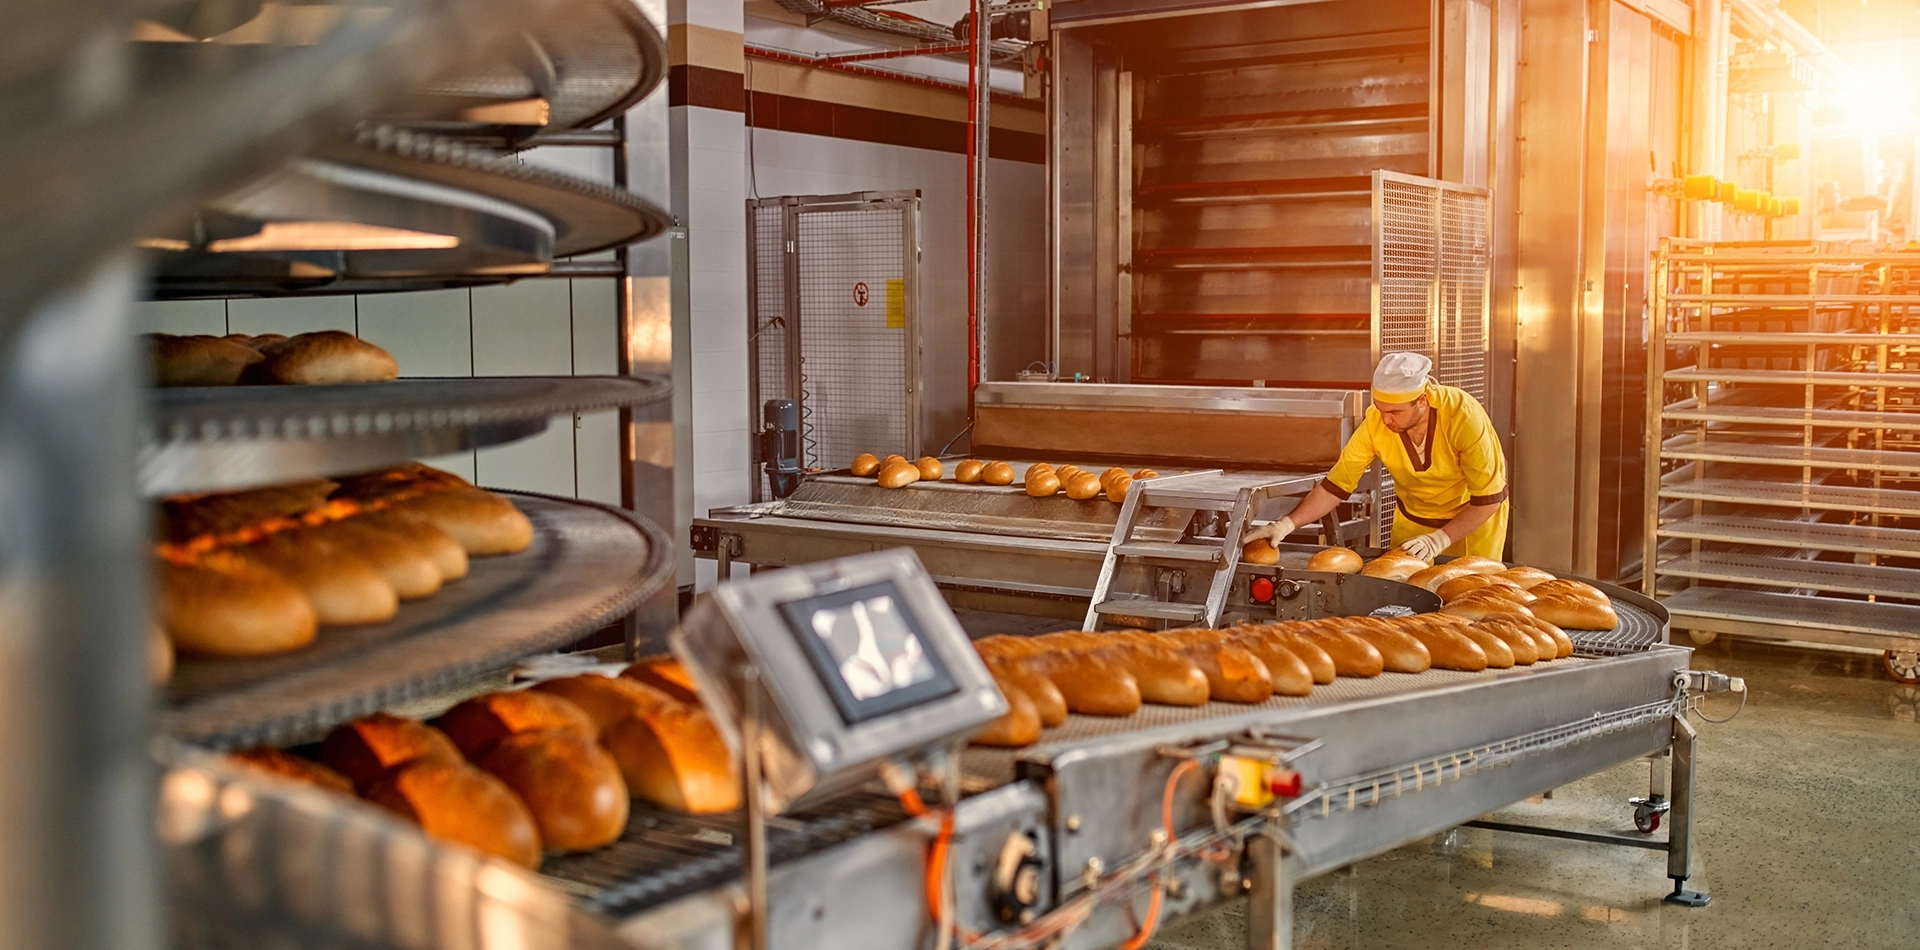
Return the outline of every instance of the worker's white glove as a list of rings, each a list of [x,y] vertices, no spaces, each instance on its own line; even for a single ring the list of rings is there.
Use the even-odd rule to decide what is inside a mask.
[[[1278,520],[1254,527],[1243,539],[1243,544],[1250,544],[1263,539],[1276,546],[1286,537],[1295,531],[1297,527],[1290,517],[1283,517]]]
[[[1402,545],[1402,549],[1408,554],[1420,560],[1430,562],[1454,543],[1448,534],[1443,530],[1436,530],[1414,538]]]

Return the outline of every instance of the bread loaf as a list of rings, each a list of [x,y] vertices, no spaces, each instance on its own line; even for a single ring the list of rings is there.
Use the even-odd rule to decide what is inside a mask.
[[[960,483],[967,484],[973,484],[981,482],[986,463],[976,459],[964,459],[955,466],[955,480]]]
[[[1338,674],[1334,663],[1326,651],[1316,644],[1285,632],[1283,625],[1273,624],[1248,627],[1248,635],[1259,642],[1287,652],[1296,657],[1308,671],[1313,684],[1322,685],[1333,682]],[[1281,691],[1279,668],[1285,664],[1278,664],[1264,655],[1276,676],[1276,692]]]
[[[631,794],[666,808],[693,814],[708,814],[735,811],[741,806],[741,790],[732,755],[704,710],[677,703],[663,706],[615,724],[604,733],[601,741],[617,762]]]
[[[156,606],[160,624],[179,651],[215,656],[256,656],[295,650],[311,643],[318,627],[314,608],[300,588],[271,571],[224,552],[214,552],[188,564],[156,559]]]
[[[1497,631],[1504,630],[1516,632],[1531,639],[1536,649],[1536,662],[1551,661],[1559,656],[1559,646],[1557,640],[1547,630],[1548,625],[1536,623],[1535,618],[1515,616],[1493,617],[1476,623],[1488,629]]]
[[[923,481],[935,481],[940,479],[944,473],[943,465],[938,459],[930,456],[923,456],[913,463]]]
[[[394,503],[395,510],[430,522],[451,536],[473,557],[513,553],[523,550],[531,544],[534,532],[530,519],[507,499],[484,490],[470,489],[428,492]]]
[[[997,659],[1014,668],[1046,679],[1054,684],[1071,712],[1084,715],[1125,716],[1138,710],[1143,700],[1138,682],[1132,674],[1104,656],[1092,652],[1052,649],[1032,638],[999,636],[975,641],[975,649],[991,664]]]
[[[477,762],[498,742],[511,735],[536,730],[569,729],[591,738],[599,734],[599,727],[583,710],[554,693],[530,690],[514,690],[483,694],[457,704],[441,716],[437,724],[467,758]]]
[[[327,480],[313,480],[248,491],[195,496],[175,496],[161,501],[163,540],[182,543],[207,535],[223,535],[257,527],[261,522],[297,516],[323,506],[338,484]]]
[[[246,345],[215,336],[179,336],[152,334],[148,338],[151,349],[155,384],[160,387],[203,386],[228,386],[237,384],[247,367],[262,360],[261,354]]]
[[[459,761],[419,760],[403,766],[365,793],[368,800],[417,824],[431,837],[457,844],[531,868],[538,866],[543,848],[535,822],[520,798],[503,781]]]
[[[1507,569],[1496,576],[1509,581],[1525,589],[1530,589],[1537,584],[1556,579],[1555,575],[1543,570],[1528,566],[1518,566]]]
[[[437,592],[442,585],[443,578],[430,545],[414,540],[401,533],[384,529],[356,517],[296,531],[296,543],[302,543],[309,537],[349,550],[372,566],[393,589],[401,600],[417,599]]]
[[[236,555],[274,573],[299,588],[311,604],[318,623],[330,625],[374,624],[394,617],[398,606],[397,592],[371,564],[334,543],[303,531],[278,532],[259,542],[230,549]]]
[[[392,771],[413,761],[425,759],[456,763],[463,761],[460,751],[444,733],[423,723],[378,712],[336,727],[323,740],[320,752],[320,762],[347,778],[363,795]]]
[[[1353,623],[1340,628],[1344,632],[1373,646],[1381,656],[1384,670],[1402,673],[1420,673],[1432,667],[1432,657],[1423,643],[1407,632],[1384,625]]]
[[[1498,595],[1475,591],[1443,605],[1440,612],[1473,620],[1480,620],[1488,617],[1505,615],[1530,616],[1528,606]]]
[[[1315,681],[1314,673],[1298,652],[1274,637],[1263,635],[1258,627],[1242,626],[1221,632],[1223,640],[1248,650],[1262,662],[1268,670],[1274,694],[1285,696],[1305,696],[1310,694]],[[1329,682],[1334,674],[1329,660],[1328,671]]]
[[[898,489],[922,480],[918,468],[910,463],[899,462],[883,465],[877,472],[876,481],[881,488]]]
[[[1352,574],[1360,572],[1364,562],[1357,552],[1345,547],[1332,547],[1315,553],[1308,559],[1307,570]]]
[[[1419,641],[1428,650],[1433,668],[1470,672],[1479,672],[1488,668],[1491,662],[1488,654],[1472,636],[1443,626],[1431,625],[1406,625],[1403,632]]]
[[[1011,465],[1003,461],[994,461],[986,464],[982,469],[980,481],[984,484],[1000,486],[1011,485],[1016,477]]]
[[[989,672],[996,680],[1010,683],[1025,693],[1034,705],[1042,725],[1049,727],[1059,725],[1065,721],[1069,711],[1065,698],[1058,687],[1050,680],[1003,657],[996,657],[986,661]]]
[[[1124,502],[1134,480],[1131,475],[1123,473],[1108,481],[1105,493],[1108,500],[1116,504]]]
[[[662,705],[678,701],[657,690],[629,678],[588,673],[538,682],[531,687],[531,691],[550,694],[566,700],[581,709],[595,725],[597,734],[625,719]]]
[[[1130,481],[1133,477],[1123,468],[1114,465],[1100,474],[1100,481],[1104,490],[1109,488],[1115,479],[1125,477]]]
[[[849,470],[852,475],[862,477],[868,477],[877,473],[880,463],[879,459],[869,453],[861,453],[854,458],[849,466]]]
[[[1487,557],[1475,555],[1464,555],[1447,562],[1452,565],[1465,567],[1480,575],[1496,575],[1505,571],[1508,567],[1505,563]]]
[[[1501,598],[1523,605],[1531,603],[1537,598],[1531,593],[1507,582],[1492,578],[1490,582],[1473,592],[1476,596]]]
[[[458,475],[416,462],[337,478],[338,483],[331,495],[335,498],[365,502],[383,500],[392,500],[431,491],[473,489],[472,485]]]
[[[498,740],[477,764],[515,792],[530,812],[546,850],[558,852],[581,851],[601,847],[618,839],[626,827],[629,811],[629,794],[616,761],[590,735],[568,729],[544,729],[517,733]]]
[[[1083,473],[1084,470],[1073,464],[1070,463],[1059,466],[1054,470],[1056,475],[1064,484],[1076,476]]]
[[[1504,643],[1510,649],[1514,665],[1530,666],[1539,659],[1540,643],[1530,631],[1522,628],[1510,618],[1496,617],[1471,623],[1471,629],[1493,637]]]
[[[1044,635],[1034,639],[1049,647],[1064,647],[1097,655],[1130,674],[1137,684],[1140,697],[1145,702],[1164,705],[1191,706],[1204,704],[1210,697],[1207,675],[1192,660],[1150,641],[1114,635],[1070,632]]]
[[[904,457],[897,454],[891,454],[881,459],[879,468],[884,468],[892,464],[912,464]]]
[[[1427,567],[1425,562],[1405,556],[1383,555],[1364,565],[1361,572],[1365,576],[1405,582],[1413,575]]]
[[[1065,485],[1065,492],[1070,499],[1077,500],[1087,500],[1099,497],[1102,493],[1102,487],[1097,476],[1086,472],[1080,472],[1072,477]]]
[[[1476,573],[1471,573],[1450,578],[1436,587],[1434,591],[1444,603],[1452,601],[1471,591],[1484,587],[1493,582],[1491,577]]]
[[[1528,606],[1534,616],[1558,627],[1580,630],[1613,630],[1619,625],[1618,616],[1610,604],[1575,595],[1560,593],[1550,593],[1540,596]]]
[[[470,570],[469,558],[465,548],[457,539],[434,523],[422,517],[401,510],[387,509],[354,516],[357,522],[402,535],[430,556],[443,582],[464,578]]]
[[[1159,477],[1160,473],[1150,468],[1142,468],[1132,475],[1135,480],[1139,480]]]
[[[1458,629],[1458,633],[1467,637],[1480,647],[1486,658],[1488,668],[1497,669],[1509,669],[1515,665],[1515,653],[1507,641],[1490,632],[1469,624]],[[1433,644],[1428,644],[1431,652]]]
[[[1329,656],[1339,676],[1370,678],[1380,675],[1385,668],[1385,660],[1379,650],[1371,644],[1341,631],[1325,628],[1303,627],[1296,635],[1320,648]]]
[[[1262,538],[1244,546],[1241,555],[1241,560],[1246,563],[1257,565],[1277,565],[1281,554],[1269,540]]]
[[[1446,564],[1425,568],[1410,575],[1405,579],[1406,583],[1432,591],[1437,589],[1440,584],[1446,581],[1463,575],[1475,573],[1468,567]]]
[[[1042,471],[1036,472],[1030,468],[1023,482],[1027,495],[1034,497],[1049,497],[1059,492],[1061,488],[1060,481],[1056,475],[1049,471]]]
[[[1528,587],[1529,592],[1538,597],[1561,595],[1584,599],[1603,605],[1609,604],[1610,600],[1604,592],[1589,584],[1571,579],[1557,578]]]
[[[257,747],[229,753],[228,760],[241,767],[274,775],[286,780],[348,795],[354,795],[354,785],[343,775],[317,762],[270,747]]]
[[[1271,671],[1259,657],[1247,648],[1232,642],[1221,632],[1210,630],[1171,631],[1163,634],[1141,633],[1136,636],[1143,641],[1160,645],[1194,662],[1206,678],[1209,698],[1216,701],[1250,704],[1264,702],[1273,695],[1274,687]]]
[[[399,376],[397,363],[388,351],[343,331],[320,331],[300,334],[281,342],[266,344],[258,350],[263,359],[247,368],[243,381],[281,384],[343,384],[390,380]]]
[[[1537,640],[1544,638],[1551,641],[1555,648],[1552,658],[1566,658],[1574,653],[1574,644],[1565,631],[1555,624],[1538,617],[1528,617],[1520,621],[1532,629]],[[1541,655],[1546,659],[1546,653]]]
[[[996,678],[996,684],[1000,689],[1008,705],[1007,711],[978,730],[970,739],[973,744],[997,747],[1024,747],[1038,742],[1041,736],[1042,722],[1035,704],[1028,694],[1014,682]]]
[[[638,659],[621,672],[621,676],[647,685],[666,694],[677,701],[698,706],[700,702],[696,684],[688,670],[673,656],[665,654]]]

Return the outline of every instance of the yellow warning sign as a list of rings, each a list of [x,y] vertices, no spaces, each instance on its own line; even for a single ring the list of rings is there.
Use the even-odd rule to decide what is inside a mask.
[[[886,327],[904,329],[906,308],[904,279],[887,279],[886,284]]]

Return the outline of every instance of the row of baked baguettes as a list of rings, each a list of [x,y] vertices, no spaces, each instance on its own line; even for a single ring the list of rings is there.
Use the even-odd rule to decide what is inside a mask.
[[[1191,706],[1213,701],[1259,704],[1274,696],[1302,696],[1340,676],[1371,678],[1384,672],[1419,673],[1435,668],[1475,672],[1538,663],[1572,655],[1573,643],[1559,628],[1533,617],[1501,616],[1475,620],[1437,613],[1398,618],[1348,617],[1237,626],[1218,630],[1071,632],[1028,637],[994,636],[973,644],[1007,698],[1010,711],[972,738],[976,744],[1018,747],[1038,742],[1042,728],[1062,723],[1069,713],[1106,716],[1130,716],[1144,703]]]
[[[393,617],[400,601],[425,597],[467,574],[469,557],[516,553],[532,543],[533,524],[510,501],[438,469],[412,464],[338,479],[313,481],[246,492],[169,498],[162,503],[156,558],[158,623],[167,637],[183,652],[217,656],[253,656],[297,649],[313,642],[319,626],[377,623]]]
[[[728,812],[740,807],[739,786],[732,759],[719,734],[671,662],[640,661],[616,677],[587,674],[543,681],[528,689],[485,693],[454,706],[432,724],[385,714],[365,717],[335,728],[320,745],[317,760],[267,747],[233,753],[235,763],[289,780],[363,798],[419,825],[426,834],[533,868],[544,854],[594,850],[618,840],[627,825],[630,797],[695,815]]]
[[[400,369],[389,351],[343,331],[320,331],[288,337],[282,334],[248,335],[244,334],[180,336],[156,333],[147,335],[156,385],[162,387],[255,384],[307,385],[376,382],[397,378]]]

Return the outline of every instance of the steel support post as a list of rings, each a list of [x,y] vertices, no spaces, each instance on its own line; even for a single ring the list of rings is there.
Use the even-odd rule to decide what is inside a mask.
[[[1271,829],[1249,839],[1246,846],[1251,869],[1249,903],[1247,914],[1247,950],[1290,950],[1293,925],[1292,916],[1292,880],[1286,869],[1286,849],[1275,830]]]
[[[1668,902],[1693,907],[1705,907],[1711,899],[1705,892],[1686,889],[1685,885],[1691,875],[1692,801],[1697,732],[1681,713],[1673,718],[1671,805],[1669,816],[1669,846],[1668,875],[1674,882],[1674,891],[1664,899]]]

